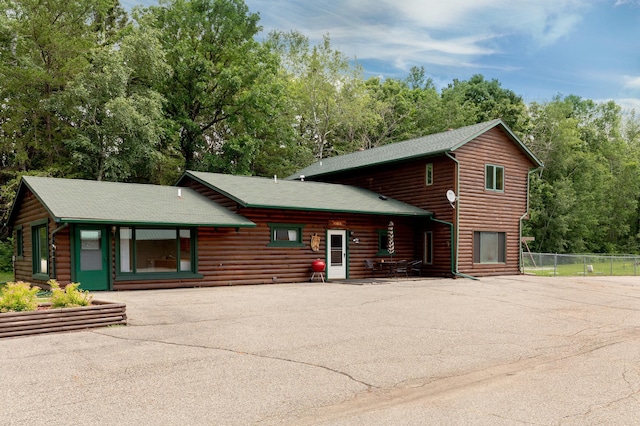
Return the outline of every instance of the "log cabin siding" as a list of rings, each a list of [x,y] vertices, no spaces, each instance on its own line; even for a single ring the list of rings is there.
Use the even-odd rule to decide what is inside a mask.
[[[376,192],[416,206],[432,212],[436,219],[451,223],[455,222],[455,211],[449,203],[446,197],[447,190],[455,190],[455,161],[445,156],[440,156],[408,161],[404,163],[392,163],[338,174],[328,177],[322,177],[317,180],[356,186]],[[433,263],[429,265],[423,265],[423,274],[429,276],[452,276],[451,253],[451,235],[449,226],[426,220],[417,231],[416,240],[416,255],[418,259],[422,258],[423,246],[423,232],[428,231],[433,231]],[[426,185],[426,164],[433,164],[433,180],[431,185]]]
[[[33,275],[32,259],[33,253],[32,224],[43,219],[48,219],[48,241],[51,242],[51,235],[56,226],[43,205],[31,191],[26,190],[15,206],[17,213],[13,224],[14,228],[21,225],[23,232],[23,254],[22,258],[17,258],[14,265],[14,277],[16,281],[23,281],[42,286],[46,284],[46,280],[35,279]],[[51,274],[52,263],[51,259],[52,251],[49,247],[49,274]]]
[[[533,164],[524,154],[506,135],[502,130],[494,128],[458,149],[455,155],[460,164],[460,189],[458,206],[459,212],[459,246],[458,263],[459,271],[476,276],[515,274],[520,273],[520,219],[527,211],[527,197],[529,172]],[[506,262],[493,264],[473,263],[474,231],[506,232]],[[504,167],[504,191],[485,190],[485,168],[486,164]]]
[[[371,275],[365,268],[365,259],[380,260],[389,256],[376,256],[378,249],[378,229],[387,229],[389,220],[393,220],[395,225],[396,249],[395,259],[413,259],[415,255],[414,237],[415,219],[380,216],[370,216],[349,214],[274,210],[268,209],[242,209],[243,215],[257,224],[255,228],[230,229],[226,228],[199,228],[198,233],[198,273],[204,276],[199,279],[181,279],[142,281],[114,281],[114,290],[131,290],[136,289],[257,284],[288,283],[309,281],[311,276],[311,263],[316,259],[326,260],[326,233],[333,219],[347,224],[345,228],[334,228],[347,230],[348,279],[366,278]],[[271,240],[271,229],[269,223],[301,224],[303,247],[268,247]],[[311,251],[310,240],[315,233],[320,237],[320,248],[318,252]]]
[[[479,276],[520,273],[520,218],[527,212],[528,175],[533,163],[513,141],[499,128],[493,128],[454,151],[452,155],[459,163],[459,187],[456,182],[457,174],[455,161],[444,155],[375,166],[312,179],[362,187],[417,206],[434,213],[434,218],[457,225],[458,272]],[[506,232],[506,262],[502,264],[477,264],[473,263],[474,231]],[[451,238],[448,226],[434,223],[428,228],[434,232],[434,263],[423,271],[428,275],[451,275]],[[503,166],[505,175],[505,187],[503,192],[485,190],[485,164]],[[450,189],[458,192],[457,213],[446,198],[446,192]],[[429,162],[433,164],[433,185],[426,186],[426,166]]]

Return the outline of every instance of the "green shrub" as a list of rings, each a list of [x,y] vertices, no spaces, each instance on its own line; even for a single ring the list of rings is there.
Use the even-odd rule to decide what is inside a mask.
[[[13,272],[13,250],[14,252],[13,239],[9,238],[5,240],[0,240],[0,272]]]
[[[37,309],[38,303],[36,295],[40,290],[40,288],[36,286],[32,286],[28,283],[20,281],[18,282],[8,282],[4,287],[0,289],[0,312],[8,312],[13,311],[17,312],[24,311],[32,311]]]
[[[53,279],[48,281],[48,283],[51,288],[51,306],[54,308],[87,306],[91,304],[92,298],[88,291],[78,289],[80,283],[69,283],[64,289],[60,288],[59,283]]]

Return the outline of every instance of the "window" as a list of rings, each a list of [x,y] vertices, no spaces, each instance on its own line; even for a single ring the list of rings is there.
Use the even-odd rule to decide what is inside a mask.
[[[378,235],[378,252],[375,254],[378,256],[386,256],[390,255],[389,251],[388,250],[388,229],[381,229],[377,231]]]
[[[433,165],[432,163],[428,163],[427,165],[426,163],[425,178],[425,182],[427,186],[432,185],[433,183]]]
[[[503,232],[488,232],[474,231],[474,251],[473,255],[474,259],[474,263],[506,263],[506,234]]]
[[[295,224],[277,224],[269,223],[270,231],[270,240],[269,247],[303,247],[304,245],[302,241],[302,229],[305,225]]]
[[[48,222],[45,218],[45,220],[34,223],[31,228],[32,234],[32,264],[34,277],[40,279],[49,279],[49,251],[48,228]]]
[[[23,229],[21,225],[15,228],[15,233],[16,255],[17,259],[22,259],[23,257],[24,244],[23,241]]]
[[[485,165],[485,186],[486,190],[499,191],[504,191],[504,167],[500,166],[492,165]]]
[[[118,234],[118,271],[120,275],[137,274],[195,274],[196,269],[195,242],[195,229],[146,228],[128,227],[120,227]]]
[[[424,233],[423,250],[423,264],[433,264],[433,232],[429,231]]]

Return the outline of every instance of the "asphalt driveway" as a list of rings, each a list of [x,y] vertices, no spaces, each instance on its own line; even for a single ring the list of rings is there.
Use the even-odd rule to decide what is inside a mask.
[[[479,279],[425,279],[361,285],[309,283],[280,285],[101,293],[96,298],[126,303],[130,325],[61,334],[0,339],[0,423],[8,425],[291,425],[310,424],[345,425],[504,424],[571,425],[640,423],[640,277],[543,278],[518,276]]]

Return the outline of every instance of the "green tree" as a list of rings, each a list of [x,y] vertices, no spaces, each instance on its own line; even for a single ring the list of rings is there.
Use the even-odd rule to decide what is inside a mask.
[[[316,159],[353,151],[367,145],[367,131],[369,127],[375,126],[378,115],[375,109],[376,103],[370,98],[363,80],[361,67],[353,66],[344,54],[332,48],[329,36],[325,35],[322,42],[315,46],[310,46],[308,38],[297,32],[272,32],[269,37],[267,44],[280,55],[282,71],[289,77],[289,93],[294,111],[292,126],[296,129],[300,144],[311,148]]]
[[[378,103],[378,107],[374,109],[379,115],[375,127],[368,126],[370,144],[366,148],[409,139],[441,131],[446,129],[446,125],[439,120],[441,113],[441,104],[439,95],[431,79],[426,78],[424,68],[413,67],[405,80],[371,78],[366,82],[367,88],[374,100]]]
[[[154,31],[131,30],[116,46],[106,45],[93,49],[90,64],[67,84],[66,90],[53,96],[52,103],[59,117],[63,117],[70,129],[64,143],[70,153],[70,168],[67,175],[92,179],[117,181],[136,180],[148,181],[155,164],[161,157],[158,147],[163,129],[162,97],[152,87],[168,75],[169,70],[164,61],[163,52]]]
[[[16,170],[44,169],[58,166],[68,155],[62,142],[68,135],[68,128],[51,109],[49,101],[52,96],[63,91],[69,81],[85,68],[89,60],[87,54],[95,45],[99,37],[98,28],[104,26],[97,21],[109,19],[120,9],[117,0],[48,0],[44,3],[38,0],[7,0],[1,5],[0,32],[0,96],[3,100],[0,134],[0,152],[6,166]]]
[[[526,132],[528,125],[528,117],[526,113],[526,106],[522,98],[510,90],[502,87],[500,82],[496,79],[489,81],[482,76],[478,74],[465,81],[456,79],[441,91],[443,102],[449,106],[448,111],[453,107],[453,111],[463,112],[462,116],[466,117],[468,121],[464,124],[473,124],[500,118],[515,132],[519,134]],[[457,126],[450,127],[458,127],[453,115],[449,114],[445,116]]]
[[[566,252],[606,252],[635,251],[638,246],[638,191],[640,183],[638,172],[639,157],[632,144],[622,138],[620,108],[612,102],[597,103],[574,96],[563,98],[558,96],[552,102],[530,105],[531,121],[531,131],[526,139],[529,146],[546,165],[539,178],[532,183],[530,232],[536,237],[536,246],[543,251]]]
[[[243,173],[250,169],[251,161],[244,158],[253,156],[258,148],[260,122],[267,120],[272,112],[272,96],[267,88],[277,68],[277,61],[269,51],[254,39],[260,28],[258,24],[259,16],[250,12],[242,0],[162,0],[159,5],[138,12],[137,20],[143,28],[151,27],[158,30],[167,61],[172,71],[170,77],[165,80],[160,89],[167,101],[165,110],[167,117],[174,122],[174,131],[179,137],[179,148],[184,160],[184,168],[196,169],[220,164],[217,160],[222,156],[233,162],[234,151],[241,150],[243,158],[236,164],[235,172]]]

